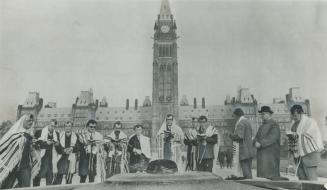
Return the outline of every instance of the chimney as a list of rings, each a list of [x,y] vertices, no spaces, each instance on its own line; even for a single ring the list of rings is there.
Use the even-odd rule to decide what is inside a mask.
[[[205,106],[205,98],[203,96],[202,101],[202,107],[204,110]]]
[[[126,99],[126,110],[130,109],[129,108],[129,99]]]
[[[197,102],[195,97],[194,99],[194,103],[193,106],[195,110],[197,107]]]
[[[135,110],[139,109],[138,108],[138,99],[135,99]]]

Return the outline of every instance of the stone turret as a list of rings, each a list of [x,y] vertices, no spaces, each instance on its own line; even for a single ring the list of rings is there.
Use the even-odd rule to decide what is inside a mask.
[[[29,92],[29,93],[23,105],[19,105],[17,111],[17,119],[19,119],[22,115],[27,114],[33,114],[36,118],[41,108],[42,110],[43,104],[43,100],[40,96],[38,92]]]

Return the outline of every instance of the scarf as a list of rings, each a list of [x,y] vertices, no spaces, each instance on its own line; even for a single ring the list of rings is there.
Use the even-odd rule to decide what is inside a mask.
[[[74,153],[70,153],[68,157],[69,163],[69,167],[68,172],[69,174],[73,174],[76,173],[76,154]],[[70,147],[75,147],[77,140],[76,134],[73,132],[71,132]],[[61,132],[60,135],[60,145],[65,148],[66,133],[65,132]]]

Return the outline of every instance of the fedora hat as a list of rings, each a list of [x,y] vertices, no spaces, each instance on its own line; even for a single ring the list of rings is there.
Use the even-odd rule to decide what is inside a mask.
[[[257,111],[260,113],[267,112],[272,114],[273,113],[274,113],[269,106],[263,106],[262,105],[261,110]]]

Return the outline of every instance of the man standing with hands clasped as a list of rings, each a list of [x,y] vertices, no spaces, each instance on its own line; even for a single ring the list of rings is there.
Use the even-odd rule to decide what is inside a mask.
[[[259,112],[261,114],[263,121],[262,125],[259,128],[256,136],[254,140],[255,145],[257,149],[257,177],[270,178],[280,177],[280,169],[279,171],[280,163],[280,129],[278,123],[273,120],[272,117],[273,112],[269,106],[262,106]]]

